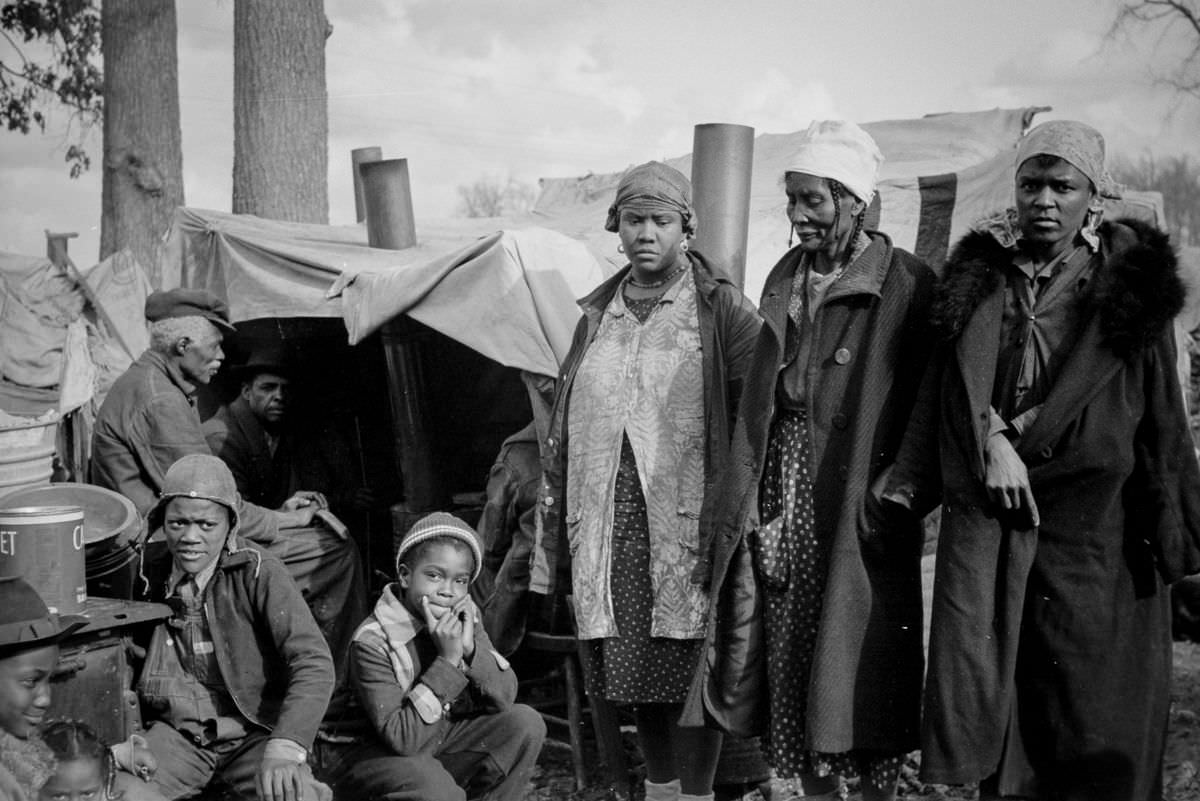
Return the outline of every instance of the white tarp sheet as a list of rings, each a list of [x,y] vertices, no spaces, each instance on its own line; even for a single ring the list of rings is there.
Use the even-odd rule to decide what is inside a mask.
[[[601,227],[621,173],[576,178],[544,180],[535,211],[521,218],[417,221],[418,246],[398,252],[368,248],[363,226],[325,226],[267,221],[255,217],[183,208],[177,210],[162,271],[164,287],[183,286],[207,288],[228,301],[234,321],[277,316],[343,317],[352,344],[403,312],[506,365],[553,376],[580,312],[574,302],[625,261],[616,253],[617,237]],[[866,124],[887,158],[870,224],[891,235],[896,243],[938,266],[949,248],[977,219],[1011,204],[1014,147],[1037,107],[956,114]],[[745,293],[756,301],[768,271],[786,249],[789,234],[780,179],[800,134],[761,134],[755,141]],[[1120,213],[1134,212],[1147,219],[1161,219],[1161,200],[1149,193],[1130,198]],[[691,154],[667,161],[687,174],[691,172]]]
[[[533,228],[497,232],[442,258],[400,269],[374,270],[344,274],[330,290],[330,295],[341,294],[351,343],[356,342],[401,312],[503,364],[552,377],[567,353],[580,311],[574,300],[594,288],[605,275],[582,243],[545,229]]]
[[[552,377],[566,352],[580,311],[574,301],[604,279],[601,267],[583,244],[552,231],[536,228],[495,231],[496,220],[476,220],[422,227],[419,246],[398,252],[367,247],[364,228],[283,223],[244,215],[179,208],[168,241],[168,261],[164,266],[164,286],[204,287],[227,300],[234,322],[264,317],[342,317],[353,345],[397,315],[405,314],[503,364]]]
[[[130,252],[123,250],[94,266],[83,276],[71,265],[59,266],[46,258],[0,253],[0,380],[21,387],[56,391],[59,411],[65,415],[96,397],[99,402],[111,384],[149,344],[143,313],[149,282]]]
[[[1015,145],[1040,107],[977,112],[940,114],[919,119],[866,123],[863,127],[873,136],[885,156],[876,202],[869,213],[868,225],[889,234],[896,245],[917,255],[939,270],[950,246],[981,218],[1012,204]],[[753,300],[758,300],[768,272],[787,248],[788,226],[781,178],[802,134],[798,132],[787,134],[762,134],[756,137],[751,182],[748,243],[744,292]],[[601,228],[621,172],[575,178],[542,180],[542,191],[534,210],[541,224],[587,242],[592,252],[615,268],[625,263],[616,251],[617,237]],[[1134,193],[1130,201],[1113,208],[1114,213],[1135,213],[1144,218],[1161,220],[1161,200],[1153,193]],[[689,154],[666,162],[690,176],[692,158]],[[1160,212],[1153,217],[1155,201]]]
[[[82,315],[86,297],[71,277],[48,259],[0,252],[0,377],[18,385],[36,388],[49,388],[58,386],[62,380],[64,367],[64,345],[70,324]]]

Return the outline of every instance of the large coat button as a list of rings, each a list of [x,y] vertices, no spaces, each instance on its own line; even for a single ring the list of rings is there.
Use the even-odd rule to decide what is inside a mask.
[[[834,427],[840,430],[846,429],[848,419],[846,415],[839,412],[832,415],[831,421]]]
[[[834,354],[834,359],[837,364],[842,365],[848,364],[851,360],[851,353],[848,349],[843,347],[836,350]]]

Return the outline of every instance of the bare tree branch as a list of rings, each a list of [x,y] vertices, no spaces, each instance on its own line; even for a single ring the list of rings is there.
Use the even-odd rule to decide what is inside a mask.
[[[1163,37],[1182,36],[1192,40],[1188,54],[1183,59],[1178,59],[1156,77],[1160,82],[1173,88],[1177,93],[1200,99],[1200,0],[1138,0],[1122,4],[1107,34],[1110,39],[1123,32],[1127,33],[1139,28],[1157,28]]]
[[[531,185],[525,184],[511,177],[504,183],[497,179],[489,177],[481,177],[468,186],[460,185],[457,190],[460,200],[460,209],[463,216],[474,218],[485,217],[511,216],[526,213],[531,209],[536,198],[536,190]]]

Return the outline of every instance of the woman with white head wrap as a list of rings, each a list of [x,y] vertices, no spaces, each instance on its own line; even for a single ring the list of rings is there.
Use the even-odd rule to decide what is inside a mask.
[[[860,514],[872,483],[895,452],[923,370],[927,345],[924,321],[934,279],[928,267],[865,225],[883,155],[869,135],[852,122],[833,120],[811,125],[783,175],[788,217],[797,241],[767,277],[760,308],[764,323],[745,384],[731,466],[721,497],[728,514],[714,553],[713,595],[729,602],[716,619],[763,625],[761,640],[753,632],[713,631],[709,662],[692,695],[703,698],[709,719],[737,734],[757,733],[756,718],[765,718],[766,753],[778,776],[794,783],[796,794],[835,798],[842,775],[861,775],[864,799],[892,799],[903,754],[916,747],[921,671],[920,527],[914,520],[879,521],[882,545],[871,550],[860,547]],[[760,616],[737,605],[739,552],[747,548],[764,605]],[[755,697],[735,696],[727,687],[758,687]],[[751,669],[765,658],[765,684]]]

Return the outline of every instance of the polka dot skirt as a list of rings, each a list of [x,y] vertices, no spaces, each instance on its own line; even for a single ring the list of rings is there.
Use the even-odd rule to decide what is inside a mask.
[[[781,524],[763,526],[752,539],[756,566],[766,585],[765,624],[770,719],[764,743],[767,756],[780,778],[794,778],[805,774],[859,776],[881,789],[895,785],[904,756],[857,751],[834,754],[812,752],[806,746],[807,696],[828,568],[829,544],[815,529],[812,499],[812,482],[808,466],[810,443],[805,412],[781,411],[773,426],[762,483],[761,518],[765,525],[779,517]]]
[[[614,616],[619,636],[587,641],[592,651],[591,691],[611,700],[632,703],[681,703],[685,700],[704,640],[650,637],[653,596],[650,575],[649,532],[646,505],[634,455],[627,436],[623,441],[614,497],[613,553],[610,577]]]

